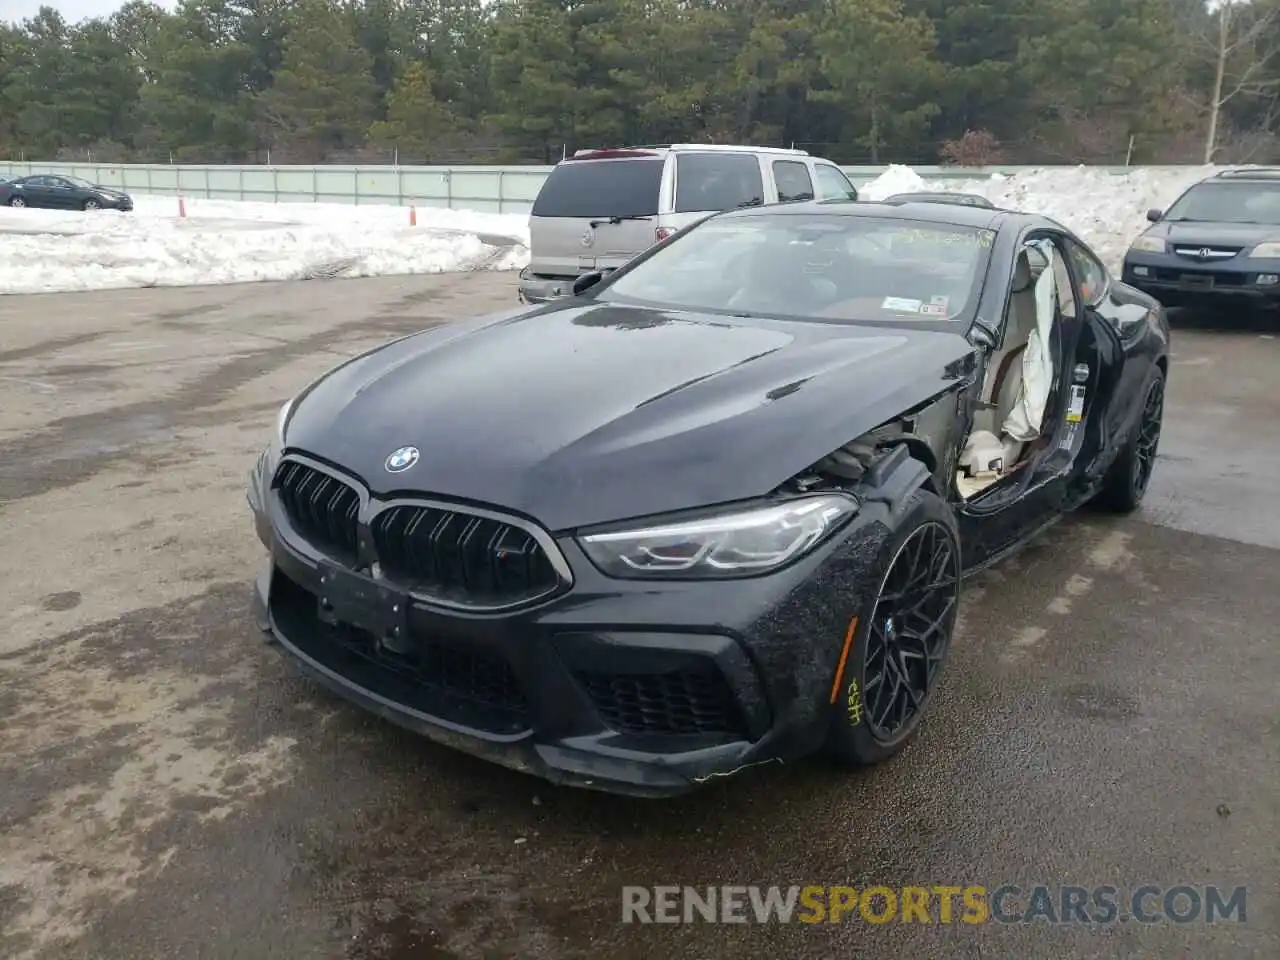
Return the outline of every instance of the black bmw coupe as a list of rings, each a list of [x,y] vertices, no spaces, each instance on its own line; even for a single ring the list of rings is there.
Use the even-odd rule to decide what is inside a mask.
[[[825,201],[726,212],[679,232],[610,274],[579,277],[573,297],[416,333],[349,360],[307,387],[282,408],[274,436],[252,472],[247,496],[270,561],[255,585],[259,626],[307,675],[379,715],[460,749],[561,783],[646,796],[672,795],[751,767],[824,751],[849,764],[872,764],[896,753],[918,728],[948,657],[963,575],[990,563],[1086,500],[1125,512],[1139,505],[1155,463],[1168,365],[1168,319],[1155,299],[1115,280],[1078,236],[1042,216],[965,205]]]

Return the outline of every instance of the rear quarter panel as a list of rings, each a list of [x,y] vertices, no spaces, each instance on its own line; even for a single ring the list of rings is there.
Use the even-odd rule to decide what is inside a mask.
[[[1116,280],[1096,310],[1097,317],[1094,326],[1103,381],[1100,387],[1108,399],[1100,426],[1098,461],[1087,472],[1094,474],[1107,467],[1137,427],[1150,381],[1158,365],[1167,371],[1170,333],[1166,312],[1155,298]]]

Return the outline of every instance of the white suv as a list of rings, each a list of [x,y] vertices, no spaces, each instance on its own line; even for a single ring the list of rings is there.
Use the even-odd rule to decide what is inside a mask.
[[[818,199],[858,199],[857,191],[837,165],[801,150],[747,146],[679,144],[666,146],[584,150],[558,164],[544,182],[534,202],[530,217],[531,263],[520,273],[520,300],[535,304],[571,293],[572,281],[585,273],[617,267],[683,227],[713,213],[738,207]]]

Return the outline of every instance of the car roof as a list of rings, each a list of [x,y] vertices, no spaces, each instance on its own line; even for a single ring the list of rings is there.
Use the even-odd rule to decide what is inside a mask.
[[[939,191],[916,191],[895,194],[887,198],[885,202],[918,202],[951,203],[992,209],[995,205],[987,198],[981,194],[970,193]]]
[[[1206,178],[1200,182],[1242,181],[1247,182],[1280,182],[1280,168],[1274,167],[1248,167],[1244,168],[1235,168],[1221,171]]]
[[[581,149],[561,162],[635,158],[664,156],[670,153],[691,152],[755,153],[760,154],[803,157],[809,156],[808,150],[746,145],[676,143]]]
[[[943,204],[932,202],[885,201],[875,202],[834,199],[765,205],[722,213],[721,217],[812,214],[920,221],[987,229],[994,228],[1008,217],[1031,217],[1000,209],[959,204]]]

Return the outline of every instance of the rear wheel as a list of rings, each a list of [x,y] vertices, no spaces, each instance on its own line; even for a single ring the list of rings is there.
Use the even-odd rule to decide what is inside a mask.
[[[1146,393],[1140,422],[1137,431],[1118,456],[1104,479],[1102,488],[1096,498],[1098,505],[1111,511],[1125,513],[1135,510],[1143,499],[1155,465],[1162,426],[1165,377],[1158,367]]]
[[[864,602],[838,685],[826,747],[828,753],[844,764],[865,765],[880,762],[897,753],[913,735],[942,675],[958,611],[961,553],[953,512],[941,498],[927,490],[917,491],[900,527],[881,549],[876,588]]]
[[[101,205],[97,200],[89,199],[84,202],[83,207],[84,211],[91,211],[101,209]]]
[[[19,196],[12,196],[9,201],[9,206],[17,208],[22,208],[27,206],[25,199]]]

